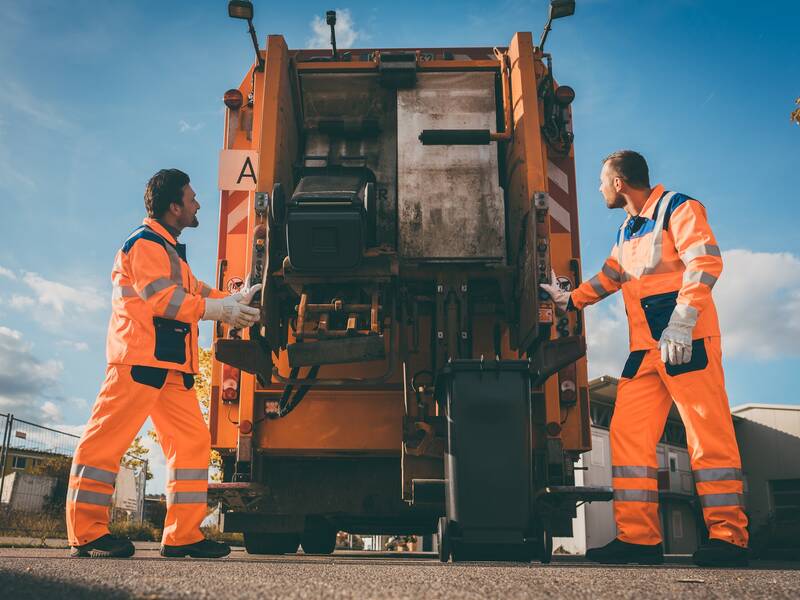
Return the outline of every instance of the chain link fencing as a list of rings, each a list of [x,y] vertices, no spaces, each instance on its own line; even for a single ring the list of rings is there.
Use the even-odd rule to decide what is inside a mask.
[[[2,435],[0,447],[0,536],[46,538],[66,538],[65,505],[72,459],[79,440],[79,436],[16,418],[12,415],[0,414],[0,431]],[[117,478],[111,509],[111,523],[142,523],[147,473],[147,460],[128,454],[123,459]]]

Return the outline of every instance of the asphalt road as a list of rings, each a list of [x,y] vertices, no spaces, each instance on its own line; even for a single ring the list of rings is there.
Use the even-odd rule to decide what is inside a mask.
[[[269,557],[251,556],[238,548],[227,558],[219,560],[167,559],[159,557],[154,544],[139,548],[133,559],[70,559],[64,549],[0,548],[0,597],[12,599],[38,598],[107,599],[230,598],[333,599],[380,598],[427,600],[459,598],[567,598],[572,599],[621,598],[800,598],[800,564],[762,564],[746,570],[706,570],[675,562],[657,568],[599,567],[569,559],[557,559],[549,566],[506,563],[441,564],[431,556],[373,555],[362,553],[338,553],[331,556],[304,556]]]

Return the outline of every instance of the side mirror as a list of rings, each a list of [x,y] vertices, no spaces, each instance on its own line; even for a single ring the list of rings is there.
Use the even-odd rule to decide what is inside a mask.
[[[549,20],[552,20],[573,15],[575,10],[575,0],[550,0],[549,13]]]

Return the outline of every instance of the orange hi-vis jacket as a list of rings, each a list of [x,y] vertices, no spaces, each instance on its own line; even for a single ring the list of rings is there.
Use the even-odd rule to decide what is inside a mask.
[[[698,201],[680,193],[666,191],[661,184],[653,189],[638,218],[628,216],[618,231],[616,241],[600,272],[574,290],[570,297],[571,306],[579,310],[604,298],[621,289],[628,318],[631,351],[654,349],[676,306],[680,315],[697,319],[692,336],[696,339],[720,335],[717,314],[711,291],[722,271],[721,253],[707,220],[705,209]]]
[[[172,369],[187,373],[198,373],[198,322],[204,314],[206,297],[221,298],[228,294],[212,288],[194,277],[186,260],[185,245],[181,244],[154,219],[146,218],[141,226],[130,235],[116,255],[112,275],[113,288],[112,301],[112,313],[109,325],[106,350],[108,364],[136,365]]]

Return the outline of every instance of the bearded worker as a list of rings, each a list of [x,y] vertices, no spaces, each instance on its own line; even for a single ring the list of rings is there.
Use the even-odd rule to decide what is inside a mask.
[[[176,169],[158,171],[147,183],[144,198],[148,218],[125,241],[114,260],[112,310],[107,339],[107,367],[105,379],[75,453],[70,475],[66,507],[68,537],[73,557],[130,557],[135,551],[131,541],[111,536],[108,528],[109,510],[121,459],[147,418],[151,418],[167,461],[167,508],[161,548],[161,556],[215,558],[229,554],[230,546],[205,539],[199,527],[207,512],[206,498],[211,436],[203,418],[194,389],[194,374],[198,372],[198,320],[222,321],[236,328],[249,327],[259,320],[259,309],[248,306],[260,285],[230,296],[195,279],[186,260],[186,247],[176,241],[184,227],[198,227],[196,214],[200,207],[187,175]]]
[[[621,289],[628,318],[631,351],[620,378],[610,433],[616,538],[604,547],[587,550],[586,559],[606,564],[659,564],[663,562],[662,537],[659,515],[656,448],[674,400],[684,423],[694,479],[710,539],[693,554],[694,563],[703,566],[742,566],[747,564],[747,519],[744,512],[741,462],[724,384],[719,325],[711,291],[722,270],[721,253],[706,218],[706,210],[700,202],[683,194],[666,190],[661,184],[651,188],[647,163],[640,154],[624,149],[605,158],[600,177],[600,191],[609,209],[623,208],[627,213],[610,254],[599,273],[570,293],[557,286],[554,273],[552,284],[542,284],[560,310],[580,310],[603,299]]]

